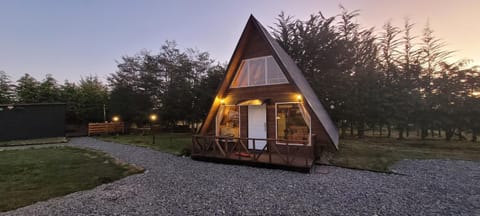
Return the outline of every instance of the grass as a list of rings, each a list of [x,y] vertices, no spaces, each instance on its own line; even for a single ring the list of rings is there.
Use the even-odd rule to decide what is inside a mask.
[[[128,165],[120,163],[106,154],[90,150],[67,147],[50,147],[48,148],[17,150],[0,151],[0,212],[11,210],[55,197],[65,195],[74,192],[93,188],[99,185],[117,180],[132,174],[141,172],[141,169]]]
[[[344,139],[340,140],[340,149],[334,157],[330,161],[333,165],[352,168],[384,172],[391,172],[389,167],[399,160],[406,159],[444,159],[465,160],[480,161],[480,143],[475,143],[467,141],[454,141],[432,140],[420,141],[422,140],[400,140],[385,138],[367,138],[365,139]]]
[[[16,146],[33,145],[48,144],[63,143],[67,142],[67,139],[64,137],[54,137],[50,138],[46,138],[32,139],[22,140],[2,141],[0,143],[0,147]]]
[[[150,148],[156,150],[173,154],[178,155],[189,155],[192,142],[192,134],[188,133],[164,133],[160,134],[155,134],[155,144],[153,144],[153,139],[152,135],[129,135],[107,136],[102,136],[96,137],[101,140],[119,143],[133,145]]]

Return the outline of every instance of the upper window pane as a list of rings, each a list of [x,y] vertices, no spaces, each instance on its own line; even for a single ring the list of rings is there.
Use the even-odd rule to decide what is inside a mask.
[[[249,86],[264,85],[265,83],[265,60],[264,58],[260,58],[258,59],[253,59],[248,61],[249,65]]]
[[[267,74],[268,80],[268,84],[275,84],[288,83],[288,81],[277,63],[274,58],[270,56],[270,57],[267,58],[267,66],[268,70]]]
[[[264,56],[266,57],[261,57],[243,60],[231,85],[232,88],[255,86],[268,85],[288,83],[288,81],[285,76],[283,72],[275,60],[272,56]]]
[[[232,87],[247,87],[248,85],[248,66],[247,62],[243,61],[239,68],[239,69],[234,80],[232,84]]]

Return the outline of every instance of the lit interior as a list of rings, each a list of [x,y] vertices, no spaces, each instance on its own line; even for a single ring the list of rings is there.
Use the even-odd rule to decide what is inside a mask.
[[[232,83],[231,87],[234,88],[246,87],[266,85],[282,84],[289,83],[279,66],[275,60],[272,56],[265,56],[261,57],[243,60],[241,64]]]

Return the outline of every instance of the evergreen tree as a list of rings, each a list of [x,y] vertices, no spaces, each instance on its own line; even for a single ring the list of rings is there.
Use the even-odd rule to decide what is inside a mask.
[[[56,80],[49,74],[47,74],[44,80],[39,84],[37,94],[38,95],[37,102],[46,103],[59,102],[60,98],[60,89],[58,85]]]
[[[0,104],[7,104],[12,102],[13,100],[13,87],[10,80],[8,76],[4,71],[0,71]]]
[[[82,122],[102,122],[109,119],[104,119],[104,106],[106,106],[108,101],[108,93],[107,89],[99,79],[95,76],[88,76],[81,79],[78,86],[78,106],[79,114]]]
[[[110,102],[112,111],[126,117],[128,120],[140,122],[145,121],[149,113],[160,113],[160,122],[166,126],[173,127],[179,122],[190,124],[204,120],[200,117],[205,112],[204,101],[200,101],[195,97],[201,97],[202,94],[198,94],[198,89],[205,78],[209,76],[213,62],[208,53],[192,49],[187,49],[183,51],[177,48],[177,44],[173,41],[167,41],[161,48],[159,53],[155,54],[145,51],[132,57],[127,56],[122,58],[122,62],[118,62],[118,70],[108,78],[109,83],[112,88],[112,96]],[[121,103],[125,101],[136,104],[128,107]],[[138,118],[133,116],[144,116]],[[208,95],[213,98],[215,95]],[[198,102],[203,105],[197,105]],[[202,107],[199,111],[198,107]],[[208,91],[211,94],[215,94]]]
[[[16,94],[18,102],[23,103],[38,103],[40,102],[38,92],[39,94],[40,83],[34,78],[28,74],[26,74],[20,78],[17,82],[16,90]]]

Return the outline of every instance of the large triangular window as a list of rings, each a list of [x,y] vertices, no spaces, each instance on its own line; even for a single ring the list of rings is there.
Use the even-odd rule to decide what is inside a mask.
[[[281,69],[275,60],[272,56],[265,56],[256,58],[248,59],[242,61],[234,79],[231,85],[232,88],[249,87],[254,86],[269,85],[289,83]]]

